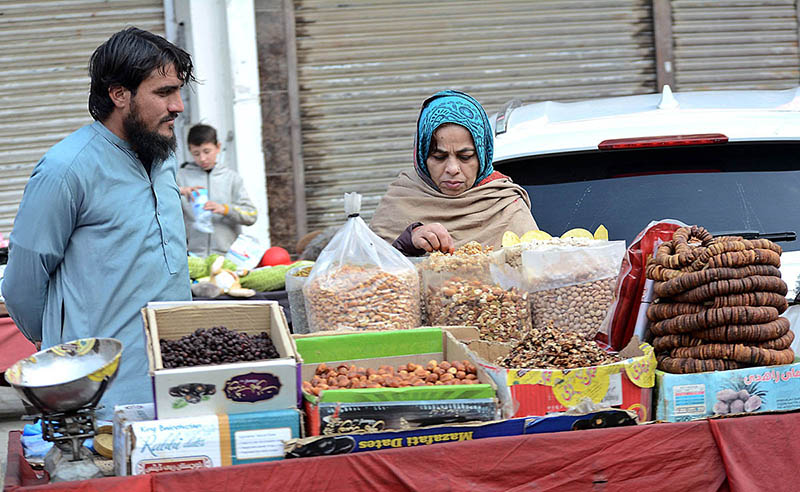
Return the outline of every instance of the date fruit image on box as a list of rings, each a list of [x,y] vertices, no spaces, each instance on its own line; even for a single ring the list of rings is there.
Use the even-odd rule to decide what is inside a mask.
[[[192,383],[186,383],[169,388],[169,395],[176,397],[176,399],[173,403],[173,408],[179,408],[191,404],[199,403],[200,401],[207,400],[208,396],[216,393],[216,388],[214,384]]]
[[[747,385],[741,382],[731,384],[731,387],[720,390],[716,393],[716,401],[713,407],[714,414],[720,415],[735,414],[745,412],[750,413],[758,410],[766,400],[766,392],[759,388],[758,382]]]

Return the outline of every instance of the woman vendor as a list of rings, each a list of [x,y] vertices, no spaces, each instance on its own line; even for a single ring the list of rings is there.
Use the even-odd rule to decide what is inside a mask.
[[[417,126],[414,154],[415,172],[403,171],[395,181],[390,184],[375,213],[371,225],[374,232],[408,256],[419,256],[432,251],[450,252],[471,240],[498,248],[505,230],[514,231],[518,236],[537,228],[530,209],[531,205],[527,192],[509,178],[493,169],[493,132],[484,109],[474,98],[462,92],[447,90],[436,93],[423,103]]]

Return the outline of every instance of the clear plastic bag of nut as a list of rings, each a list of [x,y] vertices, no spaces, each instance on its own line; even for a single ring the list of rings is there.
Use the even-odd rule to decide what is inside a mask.
[[[531,322],[528,293],[512,282],[499,282],[492,274],[490,248],[483,248],[478,242],[470,242],[459,248],[452,254],[433,253],[419,266],[422,282],[422,298],[428,326],[456,326],[461,325],[474,326],[478,329],[482,340],[501,342],[513,342],[520,339],[531,328]]]
[[[523,285],[529,294],[533,328],[542,329],[552,323],[557,329],[575,331],[587,339],[593,339],[600,329],[614,298],[615,287],[626,248],[624,241],[591,240],[582,245],[544,244],[522,250],[519,274]]]
[[[356,193],[346,193],[344,202],[347,221],[333,237],[318,257],[303,288],[308,327],[309,332],[340,330],[410,329],[420,326],[419,289],[419,279],[415,266],[396,249],[372,232],[360,216],[361,195]]]

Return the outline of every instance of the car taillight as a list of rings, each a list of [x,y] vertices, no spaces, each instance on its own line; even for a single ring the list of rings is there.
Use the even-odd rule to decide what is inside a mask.
[[[720,144],[728,142],[728,137],[722,134],[716,133],[708,134],[673,135],[665,136],[639,137],[633,138],[613,139],[605,140],[598,145],[599,150],[611,150],[641,148],[652,147],[661,147],[695,145]]]

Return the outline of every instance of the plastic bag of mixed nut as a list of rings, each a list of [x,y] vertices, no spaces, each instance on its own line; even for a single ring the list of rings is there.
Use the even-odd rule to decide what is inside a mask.
[[[403,329],[415,328],[420,325],[419,291],[419,281],[416,269],[400,252],[371,231],[360,216],[361,196],[356,193],[345,193],[345,209],[348,219],[320,254],[303,287],[309,332],[330,330]]]
[[[556,328],[576,331],[587,339],[593,339],[600,328],[613,301],[615,286],[625,251],[625,241],[598,241],[592,240],[583,245],[542,244],[522,251],[520,269],[523,285],[529,293],[534,328],[544,329],[551,321]]]
[[[492,276],[490,248],[486,249],[476,242],[469,242],[451,254],[432,253],[419,267],[421,272],[424,309],[427,315],[427,324],[434,326],[470,325],[478,327],[482,340],[509,342],[520,339],[531,327],[531,323],[528,294],[517,286],[498,283]]]

